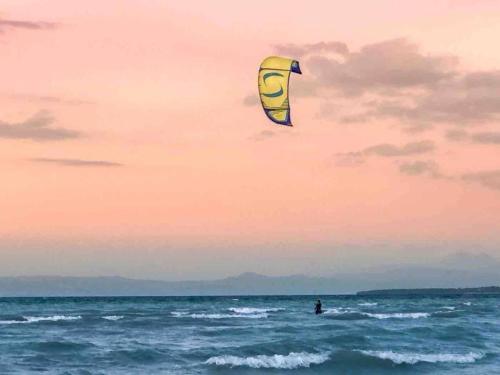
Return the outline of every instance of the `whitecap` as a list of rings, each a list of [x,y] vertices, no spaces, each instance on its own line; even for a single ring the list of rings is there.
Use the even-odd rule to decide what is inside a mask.
[[[189,315],[189,313],[188,312],[180,311],[172,311],[171,314],[172,315],[176,317],[183,317]]]
[[[244,307],[232,307],[227,309],[230,311],[239,314],[250,314],[263,313],[274,312],[283,311],[286,309],[282,308],[264,308]]]
[[[369,307],[370,306],[375,306],[379,304],[375,302],[365,302],[363,303],[358,303],[359,306],[365,306]]]
[[[81,316],[71,316],[57,315],[53,315],[55,316],[43,317],[35,317],[25,316],[26,321],[30,323],[35,323],[41,321],[70,321],[77,320],[81,319]]]
[[[463,304],[467,306],[471,306],[473,304],[470,302],[463,302]]]
[[[330,308],[325,310],[324,310],[323,314],[344,314],[349,312],[347,311],[343,311],[342,309],[336,308]]]
[[[243,318],[256,319],[267,318],[268,314],[264,313],[254,314],[225,314],[211,313],[213,314],[205,313],[197,313],[199,314],[194,314],[186,315],[192,318],[199,319],[217,319],[238,318]]]
[[[36,323],[42,321],[69,321],[81,319],[81,316],[71,316],[57,315],[53,315],[55,316],[41,317],[27,316],[23,316],[23,320],[4,320],[0,321],[0,324],[19,324]]]
[[[453,306],[443,306],[444,309],[449,310],[454,310],[457,308]]]
[[[355,313],[359,311],[357,310],[349,307],[343,308],[345,307],[341,307],[337,308],[329,308],[324,310],[323,313],[326,314],[344,314]]]
[[[472,363],[484,356],[484,354],[470,352],[466,354],[430,354],[408,353],[396,353],[392,351],[373,351],[361,350],[360,352],[366,355],[392,361],[396,364],[414,364],[418,362],[438,363],[439,362],[464,363]]]
[[[413,319],[424,318],[428,318],[430,315],[430,313],[418,312],[414,312],[416,313],[362,313],[363,315],[374,318],[379,319],[387,319],[396,318],[400,319],[409,318]]]
[[[372,318],[379,319],[391,319],[395,318],[400,319],[409,318],[413,319],[422,318],[426,318],[430,316],[430,313],[421,312],[405,313],[375,313],[361,312],[357,310],[350,308],[345,308],[339,307],[341,308],[330,308],[325,310],[323,314],[331,314],[340,315],[353,314],[355,313]]]
[[[259,355],[251,357],[242,357],[226,355],[222,356],[211,357],[204,363],[213,365],[234,367],[239,366],[245,366],[253,368],[264,368],[287,369],[295,369],[301,367],[309,367],[313,364],[321,364],[329,359],[329,353],[312,353],[302,352],[298,353],[292,352],[287,355],[281,355],[277,354],[269,356],[267,355]]]
[[[124,318],[124,316],[118,315],[111,315],[109,316],[104,316],[101,318],[108,320],[114,321],[119,320]]]

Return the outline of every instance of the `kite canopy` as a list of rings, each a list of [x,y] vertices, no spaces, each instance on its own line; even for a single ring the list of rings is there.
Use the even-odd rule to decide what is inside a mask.
[[[301,72],[298,61],[282,57],[273,56],[265,58],[260,66],[258,78],[258,86],[260,99],[264,110],[269,119],[278,124],[283,125],[292,126],[291,122],[288,90],[290,73],[292,72],[301,74]]]

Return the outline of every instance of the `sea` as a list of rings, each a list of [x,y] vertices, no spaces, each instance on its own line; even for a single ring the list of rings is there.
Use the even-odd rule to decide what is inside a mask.
[[[313,313],[317,296],[236,296],[214,297],[110,297],[46,298],[0,298],[0,374],[284,374],[500,374],[500,297],[479,295],[439,297],[398,296],[386,297],[341,296],[320,296],[324,311],[320,316]]]

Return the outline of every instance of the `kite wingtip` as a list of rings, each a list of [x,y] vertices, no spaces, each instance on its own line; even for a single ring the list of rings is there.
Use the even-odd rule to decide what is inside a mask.
[[[298,74],[302,74],[299,63],[298,61],[294,60],[291,65],[291,71]]]

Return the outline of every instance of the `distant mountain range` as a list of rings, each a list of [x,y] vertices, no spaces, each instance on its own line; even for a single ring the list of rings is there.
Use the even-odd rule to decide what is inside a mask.
[[[338,274],[332,277],[313,277],[302,275],[295,275],[275,277],[262,275],[255,273],[247,273],[218,280],[204,281],[175,281],[143,280],[118,277],[73,277],[51,276],[23,277],[0,277],[0,297],[15,296],[167,296],[194,295],[287,295],[294,294],[301,295],[340,294],[354,293],[361,290],[386,289],[432,288],[454,288],[477,287],[492,285],[500,285],[500,262],[494,258],[485,254],[475,255],[460,253],[453,255],[434,265],[399,265],[382,267],[363,272]]]

